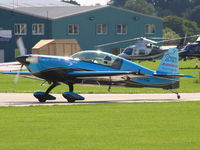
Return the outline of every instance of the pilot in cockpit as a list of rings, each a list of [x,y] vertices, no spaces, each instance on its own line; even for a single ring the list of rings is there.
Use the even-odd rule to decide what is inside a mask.
[[[105,56],[104,59],[104,64],[107,64],[111,62],[112,58],[109,56]]]

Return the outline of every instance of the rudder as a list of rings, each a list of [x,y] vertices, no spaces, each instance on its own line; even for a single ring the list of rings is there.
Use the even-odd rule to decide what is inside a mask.
[[[162,73],[171,74],[178,74],[179,72],[179,60],[178,49],[176,48],[171,48],[166,52],[165,53],[158,68],[156,72],[159,74],[161,73],[162,75]]]

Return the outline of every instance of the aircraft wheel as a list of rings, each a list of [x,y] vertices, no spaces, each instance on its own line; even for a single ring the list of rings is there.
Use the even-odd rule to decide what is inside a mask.
[[[72,98],[67,98],[67,101],[70,103],[74,103],[76,100]]]
[[[41,97],[42,98],[38,98],[38,101],[42,103],[46,102],[46,99]]]
[[[47,99],[46,96],[45,92],[42,92],[38,91],[40,92],[35,92],[34,95],[34,97],[38,99],[38,101],[42,103],[46,102]]]

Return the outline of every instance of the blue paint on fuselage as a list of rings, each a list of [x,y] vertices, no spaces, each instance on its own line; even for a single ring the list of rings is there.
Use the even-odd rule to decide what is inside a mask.
[[[153,75],[154,71],[134,63],[134,62],[129,61],[124,59],[122,59],[122,64],[120,68],[118,69],[113,68],[108,66],[84,61],[76,60],[70,57],[64,57],[46,56],[38,56],[34,55],[31,57],[38,57],[38,61],[40,62],[35,63],[31,63],[27,66],[29,70],[33,73],[35,73],[47,70],[53,68],[64,68],[72,70],[83,70],[102,71],[128,71],[139,72],[142,74],[144,74]]]
[[[105,65],[98,64],[91,62],[82,61],[74,59],[70,57],[66,57],[48,56],[40,56],[42,55],[35,56],[35,55],[31,57],[38,57],[38,62],[36,63],[28,63],[30,64],[26,66],[33,74],[37,74],[44,71],[50,70],[55,68],[59,68],[71,71],[82,71],[80,70],[89,71],[128,71],[137,72],[144,75],[144,77],[136,78],[132,78],[128,81],[124,81],[130,84],[133,83],[133,84],[137,83],[140,85],[150,87],[148,86],[159,85],[164,85],[171,84],[179,80],[177,79],[173,78],[169,78],[155,77],[153,74],[156,72],[151,70],[128,60],[122,59],[121,63],[121,67],[118,69],[113,68]]]

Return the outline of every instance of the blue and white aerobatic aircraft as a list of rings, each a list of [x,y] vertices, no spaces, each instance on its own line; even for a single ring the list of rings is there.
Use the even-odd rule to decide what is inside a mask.
[[[75,93],[74,92],[73,85],[78,83],[87,84],[93,84],[108,85],[109,87],[114,86],[139,87],[150,87],[168,89],[168,90],[173,89],[179,88],[179,78],[182,77],[193,78],[192,76],[188,75],[179,74],[178,54],[178,50],[175,48],[171,48],[165,53],[157,70],[155,71],[149,69],[130,61],[111,54],[99,51],[82,51],[75,54],[70,57],[64,57],[41,55],[27,55],[21,56],[16,58],[17,61],[26,66],[29,72],[20,72],[21,75],[32,75],[44,80],[48,81],[52,85],[44,92],[35,92],[34,95],[40,102],[44,102],[47,100],[54,100],[57,98],[49,94],[51,90],[57,86],[61,83],[63,83],[69,86],[69,92],[63,93],[63,97],[67,99],[71,103],[77,100],[84,100],[84,97]],[[179,94],[176,92],[178,98],[180,98]],[[8,74],[13,74],[12,72]]]

